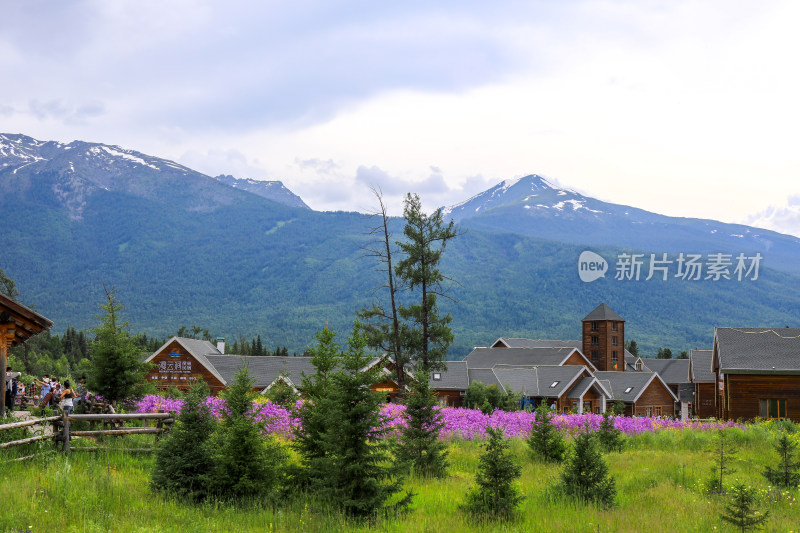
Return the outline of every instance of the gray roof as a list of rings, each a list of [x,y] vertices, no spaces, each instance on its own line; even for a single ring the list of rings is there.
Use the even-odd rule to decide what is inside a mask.
[[[521,393],[526,396],[543,397],[558,397],[565,394],[587,369],[582,366],[553,366],[549,365],[527,366],[497,365],[492,369],[496,377],[497,381],[501,383],[504,389],[508,388],[517,393]]]
[[[719,367],[723,373],[765,373],[800,374],[800,328],[719,328],[715,329],[714,347],[712,358],[712,364]]]
[[[316,370],[311,363],[311,357],[273,356],[269,356],[209,355],[207,359],[223,377],[226,383],[230,383],[245,363],[247,364],[249,373],[254,380],[254,387],[265,388],[281,375],[286,374],[298,389],[302,381],[301,371],[311,376]]]
[[[491,368],[499,364],[528,366],[561,365],[577,349],[573,347],[520,348],[488,348],[480,347],[474,349],[464,359],[470,368]],[[583,356],[585,364],[594,370],[594,366]]]
[[[624,322],[624,319],[604,303],[602,303],[583,319],[583,322],[590,321],[603,321],[607,320]]]
[[[502,388],[502,384],[498,380],[496,376],[491,368],[469,368],[468,373],[470,384],[474,381],[478,381],[488,386],[493,384]]]
[[[651,371],[657,372],[666,383],[670,385],[690,382],[689,375],[689,359],[668,359],[642,358],[643,365]]]
[[[625,372],[605,371],[598,371],[593,374],[597,379],[611,395],[614,400],[621,400],[624,402],[635,402],[641,394],[653,380],[657,379],[663,382],[657,373],[643,371],[637,372],[623,371]],[[670,390],[669,392],[673,397],[675,401],[679,401]],[[665,383],[665,388],[669,390]]]
[[[690,371],[692,382],[716,382],[716,377],[712,369],[712,360],[713,350],[690,350]]]
[[[499,342],[502,342],[507,348],[541,348],[566,347],[582,349],[582,341],[578,340],[552,340],[502,337],[493,343],[493,346]]]
[[[583,377],[575,384],[567,394],[568,398],[579,398],[591,387],[593,383],[597,383],[596,378],[592,377]]]
[[[443,390],[467,390],[470,381],[467,368],[467,363],[464,361],[446,361],[447,370],[440,372],[441,380],[437,381],[433,379],[433,371],[431,374],[429,382],[432,388]]]

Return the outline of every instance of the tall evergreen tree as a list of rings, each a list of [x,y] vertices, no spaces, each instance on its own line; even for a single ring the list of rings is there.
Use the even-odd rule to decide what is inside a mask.
[[[307,487],[315,480],[324,477],[324,462],[326,451],[323,442],[323,436],[330,431],[331,421],[329,415],[332,390],[332,377],[339,363],[338,356],[340,348],[335,340],[336,332],[326,329],[316,333],[317,343],[311,350],[311,363],[315,370],[314,374],[303,375],[301,388],[306,399],[298,409],[296,415],[301,420],[301,424],[295,431],[295,437],[292,444],[299,456],[300,467],[291,471],[295,487]]]
[[[433,370],[445,370],[444,357],[453,338],[450,315],[440,316],[437,304],[437,296],[441,294],[441,284],[445,278],[438,268],[447,243],[458,235],[452,221],[445,226],[440,208],[428,217],[422,210],[421,201],[417,195],[407,194],[403,211],[405,220],[404,235],[407,240],[397,243],[405,257],[397,263],[396,272],[398,279],[418,295],[418,303],[398,306],[398,313],[404,321],[400,329],[401,344],[409,358],[414,361],[415,379],[429,381]],[[416,395],[413,403],[406,413],[408,424],[400,441],[408,444],[414,443],[411,451],[402,453],[408,457],[415,457],[413,468],[432,475],[445,475],[447,468],[446,456],[437,446],[442,425],[436,422],[436,397],[424,391],[429,390],[429,385],[419,383],[414,386],[415,391],[423,391]],[[426,444],[430,446],[426,451],[419,447]],[[418,416],[422,418],[418,420],[411,419]]]
[[[100,318],[102,322],[94,331],[96,339],[91,348],[92,369],[89,375],[88,384],[90,389],[103,396],[106,400],[115,404],[120,400],[135,397],[141,394],[149,365],[140,361],[141,353],[128,329],[128,322],[123,322],[119,316],[122,306],[117,299],[113,289],[109,290],[104,287],[107,302],[100,306],[105,312]]]
[[[474,516],[504,519],[513,519],[517,513],[518,505],[523,499],[514,483],[521,475],[521,466],[516,463],[508,451],[509,445],[504,436],[502,428],[493,428],[487,425],[486,431],[489,437],[485,445],[485,452],[480,456],[476,480],[477,486],[468,493],[463,508]]]
[[[800,486],[800,460],[797,460],[795,456],[798,445],[790,440],[785,431],[782,431],[775,446],[775,448],[779,456],[779,461],[776,468],[768,466],[764,472],[764,476],[773,485],[785,488],[792,488]]]
[[[441,284],[445,278],[438,268],[442,254],[448,242],[457,236],[453,221],[445,226],[440,208],[431,215],[427,215],[423,212],[419,196],[408,194],[405,199],[404,216],[406,223],[404,229],[405,241],[397,242],[405,257],[397,263],[396,272],[399,279],[413,291],[418,291],[418,303],[399,307],[399,315],[409,323],[404,342],[408,349],[411,357],[425,373],[445,367],[443,361],[453,337],[449,324],[453,318],[448,314],[440,317],[437,302],[437,296],[441,295]]]
[[[341,509],[348,515],[360,517],[371,517],[381,510],[386,510],[387,501],[402,488],[402,479],[399,475],[400,469],[392,463],[388,450],[389,442],[385,437],[389,429],[384,427],[380,411],[383,399],[383,394],[371,390],[371,386],[382,380],[380,367],[366,368],[372,359],[365,351],[367,341],[356,330],[348,341],[348,350],[337,355],[339,367],[331,376],[331,386],[325,414],[328,418],[328,424],[320,443],[324,451],[324,456],[319,462],[322,476],[312,480],[315,492]],[[411,497],[410,493],[390,508],[406,507]]]
[[[212,439],[212,445],[215,452],[213,458],[214,464],[211,477],[211,489],[216,496],[225,499],[242,499],[265,496],[272,497],[278,488],[282,486],[288,458],[286,452],[273,436],[263,434],[263,423],[258,423],[249,416],[253,403],[254,394],[252,390],[254,380],[250,377],[246,365],[236,375],[230,386],[223,395],[226,404],[221,422]]]
[[[157,448],[154,467],[151,477],[151,487],[173,497],[195,501],[204,500],[209,494],[209,474],[214,468],[209,440],[214,428],[214,422],[206,401],[209,391],[208,387],[202,380],[192,386],[185,400],[177,421],[173,428],[159,444]]]
[[[574,439],[572,452],[568,457],[561,475],[561,480],[564,490],[567,495],[590,501],[607,508],[613,506],[616,493],[615,481],[609,474],[607,466],[587,423],[583,431]]]
[[[630,354],[634,356],[634,357],[638,357],[639,355],[638,345],[635,340],[632,339],[625,344],[627,344],[626,348]]]
[[[532,423],[531,434],[527,441],[530,451],[535,458],[544,462],[562,462],[567,449],[567,443],[557,428],[553,425],[552,421],[554,413],[547,405],[545,400],[536,409],[534,419]]]

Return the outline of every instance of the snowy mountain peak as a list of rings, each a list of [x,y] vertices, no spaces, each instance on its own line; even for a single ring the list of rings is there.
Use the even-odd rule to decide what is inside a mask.
[[[491,188],[461,203],[442,210],[444,215],[458,221],[502,207],[514,207],[525,210],[536,210],[549,209],[559,211],[572,211],[583,209],[591,213],[596,213],[600,211],[586,207],[587,198],[572,190],[562,188],[536,173],[519,178],[505,180]]]

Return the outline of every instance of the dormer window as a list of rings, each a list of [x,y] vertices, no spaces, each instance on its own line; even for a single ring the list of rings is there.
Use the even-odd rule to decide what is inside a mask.
[[[629,387],[625,389],[625,394],[629,394],[633,389],[633,387]]]
[[[642,369],[642,363],[641,361],[637,361],[635,364],[635,367],[637,371],[641,371]]]
[[[554,388],[557,387],[560,382],[561,381],[553,381],[550,386],[550,388]]]
[[[433,380],[436,381],[441,381],[441,373],[438,372],[434,372],[433,375]]]

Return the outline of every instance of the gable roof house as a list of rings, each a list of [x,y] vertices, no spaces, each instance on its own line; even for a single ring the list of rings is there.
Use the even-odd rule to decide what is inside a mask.
[[[722,388],[721,394],[716,396],[718,414],[723,418],[731,420],[760,418],[771,419],[790,419],[800,423],[800,328],[739,328],[715,327],[711,366]]]
[[[674,415],[682,414],[688,417],[688,404],[693,401],[693,387],[690,382],[689,369],[690,363],[690,359],[673,359],[641,358],[642,364],[642,370],[656,372],[668,386],[673,393],[678,399],[674,407]]]
[[[622,401],[625,405],[624,415],[629,416],[672,416],[674,409],[674,405],[679,399],[670,389],[658,373],[649,371],[631,372],[623,372],[603,371],[597,372],[593,375],[611,395],[611,401]]]

